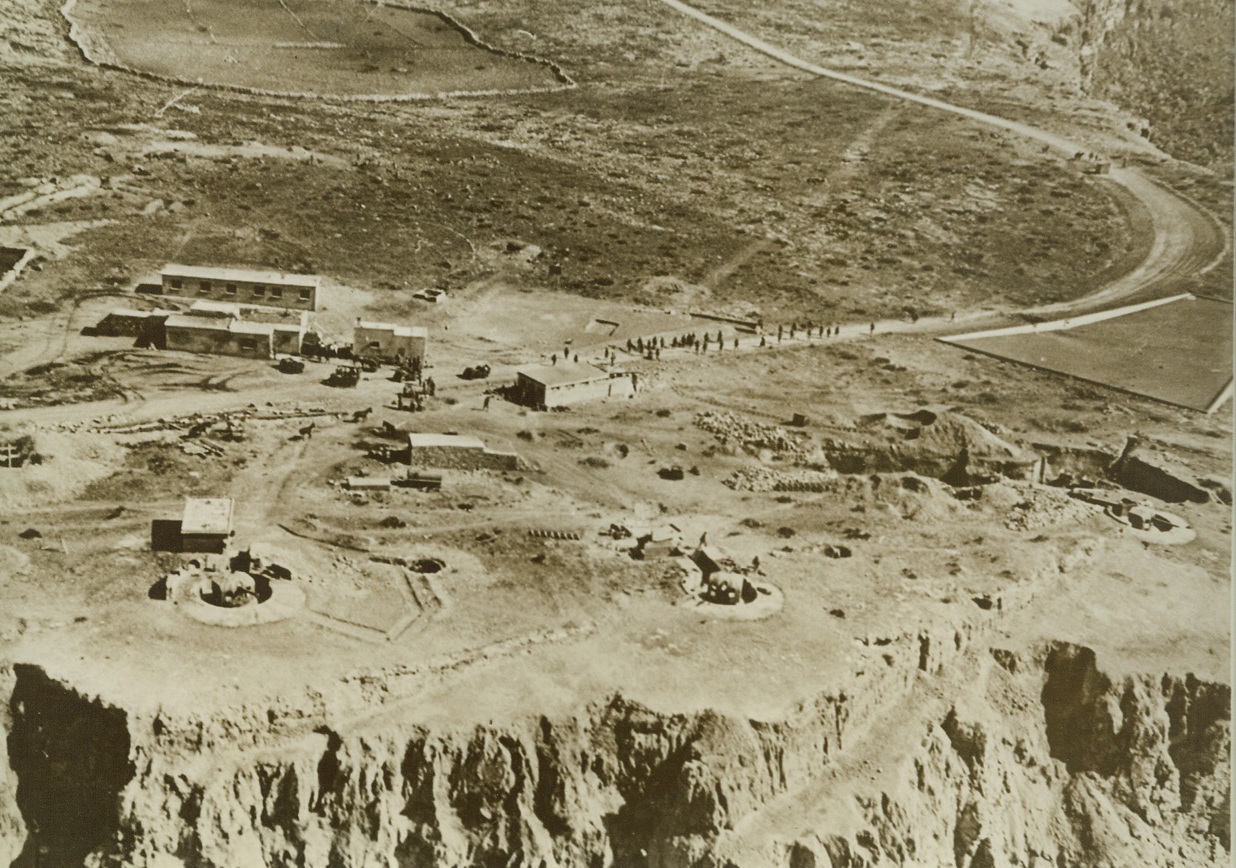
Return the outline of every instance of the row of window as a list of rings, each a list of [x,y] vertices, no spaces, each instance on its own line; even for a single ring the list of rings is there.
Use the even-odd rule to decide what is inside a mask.
[[[283,287],[277,286],[265,287],[261,285],[256,285],[251,288],[252,298],[265,298],[269,289],[269,297],[273,299],[281,299],[283,295]],[[210,281],[198,281],[198,295],[211,295],[213,288]],[[300,301],[311,301],[312,290],[308,288],[300,288],[297,293]],[[234,296],[238,294],[238,286],[233,283],[228,283],[223,285],[225,295]],[[183,290],[183,281],[179,279],[170,279],[169,284],[173,290]]]

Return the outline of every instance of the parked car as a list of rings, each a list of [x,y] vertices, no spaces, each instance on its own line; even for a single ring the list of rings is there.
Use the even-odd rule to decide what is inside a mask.
[[[433,288],[426,288],[413,293],[413,298],[431,303],[439,303],[445,300],[446,294],[445,290]]]

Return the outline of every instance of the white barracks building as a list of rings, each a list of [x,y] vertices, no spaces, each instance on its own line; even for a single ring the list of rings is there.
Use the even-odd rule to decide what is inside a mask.
[[[280,272],[231,268],[220,268],[169,264],[161,270],[162,295],[191,299],[229,302],[247,305],[277,307],[306,311],[316,311],[320,277],[315,275],[288,274]]]

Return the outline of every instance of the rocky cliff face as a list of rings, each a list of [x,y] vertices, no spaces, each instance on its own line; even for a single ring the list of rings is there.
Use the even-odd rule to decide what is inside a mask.
[[[987,676],[989,696],[1005,709],[1004,714],[986,703],[959,703],[926,727],[921,744],[904,758],[894,787],[860,798],[864,822],[848,834],[812,833],[781,848],[782,863],[794,866],[954,865],[972,868],[1013,865],[1126,866],[1227,865],[1230,848],[1227,793],[1230,744],[1228,688],[1187,678],[1140,676],[1115,682],[1098,670],[1093,652],[1086,648],[1062,645],[1050,648],[1039,661],[998,652],[998,668]]]
[[[714,713],[660,714],[618,696],[571,715],[452,730],[371,722],[350,728],[270,726],[282,709],[196,722],[140,719],[77,694],[33,666],[18,666],[11,679],[10,777],[0,777],[0,841],[24,866],[41,847],[39,866],[88,864],[150,866],[454,866],[458,865],[849,866],[932,864],[964,866],[1226,864],[1228,848],[1229,687],[1180,676],[1109,678],[1088,649],[1063,644],[1023,655],[972,649],[966,634],[881,639],[847,692],[817,697],[780,721],[751,721]],[[845,762],[875,739],[892,772],[881,785],[846,769]],[[837,788],[825,803],[837,807],[818,817],[792,811],[799,794],[831,776]],[[891,717],[915,720],[916,737],[896,741],[881,722]],[[773,802],[790,805],[793,822],[763,816]],[[762,822],[775,830],[770,838],[751,844],[750,827]],[[957,685],[957,701],[940,703],[944,683]]]
[[[26,830],[16,800],[18,780],[9,762],[9,753],[7,749],[0,758],[0,865],[10,865],[19,854],[26,836]],[[12,696],[15,678],[11,668],[0,667],[0,697]],[[9,702],[0,702],[0,735],[7,737],[12,730]]]
[[[1154,142],[1176,157],[1212,167],[1230,177],[1233,149],[1233,4],[1228,0],[1086,0],[1079,23],[1070,24],[1080,56],[1084,88],[1148,119],[1146,131]]]

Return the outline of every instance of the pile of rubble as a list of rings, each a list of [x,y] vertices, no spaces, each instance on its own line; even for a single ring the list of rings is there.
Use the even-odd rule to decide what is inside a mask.
[[[197,436],[217,427],[231,425],[235,427],[246,420],[275,421],[331,416],[342,419],[350,414],[331,413],[319,406],[278,409],[269,404],[261,409],[251,404],[246,408],[208,414],[194,413],[185,416],[141,421],[133,421],[113,416],[94,423],[60,426],[60,430],[75,432],[83,429],[103,433],[123,435],[161,431],[178,431]]]
[[[804,469],[792,471],[776,470],[765,467],[745,467],[734,471],[722,483],[735,490],[759,492],[777,491],[782,492],[822,492],[828,490],[836,478],[835,474],[820,471]]]
[[[1010,507],[1005,523],[1006,528],[1015,531],[1033,531],[1052,527],[1075,526],[1085,521],[1093,514],[1094,510],[1078,500],[1069,497],[1065,492],[1054,490],[1022,490],[1023,497]]]
[[[698,427],[713,434],[722,445],[738,447],[752,454],[765,450],[775,453],[778,457],[805,464],[814,454],[814,448],[802,433],[793,433],[779,426],[759,423],[726,411],[704,411],[696,415],[695,423]]]

